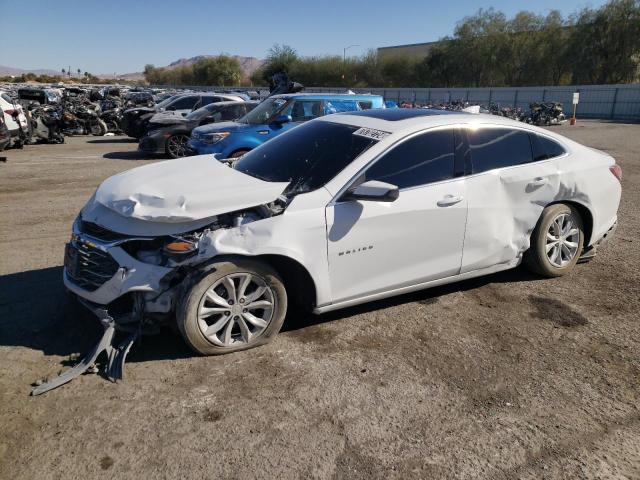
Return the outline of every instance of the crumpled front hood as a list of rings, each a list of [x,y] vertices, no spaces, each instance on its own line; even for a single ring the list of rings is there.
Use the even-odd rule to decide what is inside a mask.
[[[266,182],[242,173],[218,161],[211,154],[160,162],[132,169],[110,177],[101,184],[81,213],[84,218],[121,233],[136,235],[156,235],[160,231],[173,233],[172,226],[179,230],[185,231],[201,220],[274,201],[286,188],[288,182]]]
[[[164,124],[168,125],[177,124],[181,124],[189,121],[183,116],[179,114],[175,114],[174,112],[161,112],[153,115],[150,120],[150,123],[157,124]]]

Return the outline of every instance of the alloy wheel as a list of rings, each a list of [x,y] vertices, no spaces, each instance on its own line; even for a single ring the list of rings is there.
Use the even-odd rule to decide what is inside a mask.
[[[546,236],[546,253],[549,261],[554,267],[562,268],[569,264],[574,258],[577,255],[580,237],[580,232],[571,214],[563,213],[554,218],[550,224]]]
[[[273,318],[275,303],[275,296],[272,290],[260,276],[248,273],[233,273],[218,280],[206,290],[199,303],[198,312],[198,325],[201,332],[209,341],[218,346],[228,347],[251,343],[264,332]]]
[[[176,135],[171,137],[167,141],[167,149],[169,153],[172,158],[178,158],[186,156],[187,149],[187,145],[188,137],[184,135]]]

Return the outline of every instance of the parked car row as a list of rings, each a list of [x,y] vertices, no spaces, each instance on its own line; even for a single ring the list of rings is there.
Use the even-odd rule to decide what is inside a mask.
[[[142,89],[116,86],[67,86],[55,85],[43,87],[34,87],[29,85],[9,84],[0,88],[0,106],[2,110],[2,124],[0,131],[8,130],[8,142],[4,140],[4,134],[0,132],[0,149],[11,147],[22,148],[25,144],[41,142],[54,143],[63,143],[66,135],[98,135],[126,133],[138,139],[145,133],[148,120],[156,113],[161,112],[185,116],[192,111],[213,102],[226,101],[244,102],[250,99],[250,95],[236,92],[222,93],[206,93],[177,90]],[[260,92],[249,92],[259,98]]]
[[[148,155],[165,155],[171,159],[196,154],[215,154],[219,159],[239,157],[268,140],[309,120],[334,113],[372,109],[385,107],[383,97],[376,95],[335,94],[316,94],[295,93],[271,96],[260,103],[226,94],[176,95],[150,109],[135,108],[125,112],[121,126],[123,131],[134,138],[139,138],[139,150]],[[193,109],[187,114],[189,105]]]

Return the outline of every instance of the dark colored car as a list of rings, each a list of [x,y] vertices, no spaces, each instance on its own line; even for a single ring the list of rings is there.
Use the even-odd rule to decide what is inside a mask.
[[[0,116],[0,151],[3,151],[9,144],[11,140],[10,134],[2,116]]]
[[[171,158],[179,158],[189,154],[186,144],[194,128],[200,126],[212,123],[234,120],[243,116],[257,106],[260,102],[250,101],[245,102],[232,101],[209,104],[190,113],[185,117],[178,115],[156,115],[153,122],[149,122],[147,134],[140,140],[139,149],[146,154],[155,155],[165,155]]]
[[[216,103],[224,101],[239,101],[244,99],[237,95],[212,93],[201,93],[177,94],[157,104],[153,107],[137,107],[124,111],[120,127],[123,132],[127,135],[134,138],[140,138],[146,133],[149,121],[155,113],[166,111],[173,111],[185,116],[191,111],[195,110],[212,103]]]

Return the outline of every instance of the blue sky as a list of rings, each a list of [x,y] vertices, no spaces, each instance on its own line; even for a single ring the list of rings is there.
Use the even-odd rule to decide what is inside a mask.
[[[262,58],[273,43],[289,44],[303,55],[342,54],[342,48],[353,43],[361,46],[349,49],[349,54],[360,55],[370,48],[400,44],[432,41],[452,33],[457,21],[481,8],[493,7],[511,16],[521,9],[543,14],[556,7],[565,15],[587,6],[598,7],[606,1],[544,0],[533,1],[507,0],[470,1],[390,0],[318,0],[314,1],[272,0],[233,2],[195,0],[171,1],[109,0],[105,1],[79,0],[0,0],[0,65],[22,68],[48,68],[57,70],[68,65],[95,73],[127,73],[141,70],[146,63],[163,66],[179,58],[205,54],[227,53]]]

